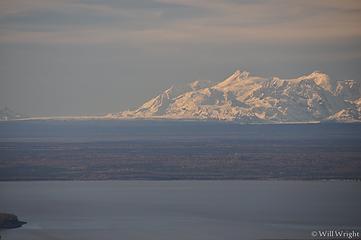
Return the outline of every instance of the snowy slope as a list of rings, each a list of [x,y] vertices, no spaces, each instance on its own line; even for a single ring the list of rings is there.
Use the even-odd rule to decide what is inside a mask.
[[[309,122],[326,120],[331,121],[360,121],[361,109],[361,87],[360,82],[352,80],[335,81],[324,73],[318,71],[293,79],[268,78],[253,76],[249,72],[237,70],[223,81],[212,84],[206,81],[202,82],[197,81],[184,86],[173,86],[145,103],[137,109],[106,115],[110,118],[137,118],[188,119],[202,119],[235,121],[252,123],[261,122]]]
[[[10,109],[6,107],[1,109],[0,110],[0,121],[16,120],[17,119],[23,118],[23,116],[17,113],[16,113]]]

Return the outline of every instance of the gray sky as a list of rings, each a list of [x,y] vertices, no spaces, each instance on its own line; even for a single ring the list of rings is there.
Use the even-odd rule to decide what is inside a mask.
[[[18,112],[31,115],[58,115],[99,114],[124,110],[134,107],[173,84],[205,79],[218,82],[238,68],[262,76],[294,77],[317,70],[325,72],[335,79],[350,79],[361,80],[361,1],[337,0],[283,0],[247,0],[243,1],[231,0],[220,1],[206,0],[12,0],[1,0],[0,6],[0,108],[7,106]]]

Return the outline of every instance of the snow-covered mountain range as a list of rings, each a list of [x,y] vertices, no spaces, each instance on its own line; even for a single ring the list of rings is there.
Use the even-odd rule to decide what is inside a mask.
[[[307,75],[291,79],[269,78],[254,76],[248,72],[238,70],[220,83],[213,83],[206,81],[198,81],[182,86],[173,86],[145,103],[136,109],[113,114],[108,114],[105,118],[120,119],[189,119],[234,121],[248,123],[278,123],[301,122],[336,121],[348,122],[361,121],[361,85],[359,81],[351,80],[334,80],[324,73],[317,71]]]

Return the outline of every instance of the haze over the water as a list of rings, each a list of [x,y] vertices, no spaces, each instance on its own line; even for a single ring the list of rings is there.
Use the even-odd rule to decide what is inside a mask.
[[[263,76],[293,77],[320,70],[339,80],[348,79],[361,80],[361,27],[361,1],[318,1],[282,1],[275,0],[265,1],[161,0],[101,0],[84,1],[80,0],[5,0],[0,2],[0,108],[7,106],[20,113],[31,115],[59,115],[100,114],[119,111],[134,107],[175,83],[183,83],[201,79],[219,81],[238,68]]]

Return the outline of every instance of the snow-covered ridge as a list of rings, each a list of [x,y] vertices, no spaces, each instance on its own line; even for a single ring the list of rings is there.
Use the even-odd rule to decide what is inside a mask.
[[[359,81],[351,80],[333,80],[327,74],[317,71],[310,74],[291,79],[269,78],[254,76],[248,72],[237,70],[223,81],[213,84],[207,81],[197,81],[184,86],[173,86],[145,103],[136,109],[113,114],[108,114],[105,118],[117,119],[194,119],[234,121],[252,123],[279,123],[300,122],[339,121],[352,122],[361,120],[361,86]]]

